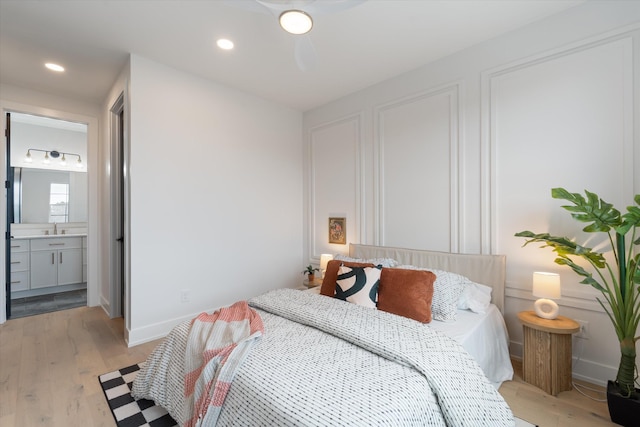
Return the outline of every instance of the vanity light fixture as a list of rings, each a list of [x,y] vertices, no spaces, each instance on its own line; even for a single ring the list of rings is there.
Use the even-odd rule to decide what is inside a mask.
[[[305,12],[300,10],[293,9],[284,11],[279,17],[280,26],[286,31],[292,34],[299,35],[308,33],[313,28],[313,21],[310,15]]]
[[[51,163],[51,158],[57,159],[57,158],[61,157],[60,164],[62,166],[66,166],[67,164],[66,156],[76,156],[77,158],[76,167],[81,168],[83,167],[81,157],[79,154],[64,152],[60,152],[56,150],[50,150],[52,151],[37,149],[30,148],[27,151],[24,161],[26,163],[32,163],[33,159],[31,151],[44,152],[44,156],[43,163],[47,164]]]

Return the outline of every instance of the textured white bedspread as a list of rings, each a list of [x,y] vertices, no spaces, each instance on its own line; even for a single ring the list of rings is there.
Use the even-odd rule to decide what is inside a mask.
[[[387,313],[361,307],[335,299],[288,289],[281,289],[256,297],[249,302],[261,315],[265,328],[263,339],[248,356],[235,378],[218,419],[218,425],[249,426],[446,426],[513,426],[515,421],[509,408],[470,355],[454,340],[417,322]],[[161,394],[164,401],[156,401],[171,412],[173,393],[182,393],[181,376],[173,372],[179,360],[170,363],[174,368],[157,373],[149,372],[135,380],[161,375],[168,381]],[[180,343],[167,350],[168,357],[179,359]]]

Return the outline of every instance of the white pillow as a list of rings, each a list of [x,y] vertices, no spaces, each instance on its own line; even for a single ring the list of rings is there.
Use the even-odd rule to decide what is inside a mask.
[[[436,269],[427,268],[423,268],[411,265],[404,265],[396,267],[403,269],[432,271],[436,276],[434,284],[434,288],[431,311],[433,319],[446,322],[452,322],[457,319],[458,301],[464,289],[464,283],[469,279],[458,274]]]
[[[396,267],[399,263],[395,259],[389,258],[379,258],[365,259],[353,258],[345,255],[339,254],[334,255],[334,260],[338,260],[346,262],[369,263],[375,265],[380,265],[383,267],[389,268]]]
[[[476,313],[485,313],[491,302],[491,298],[492,288],[488,286],[479,284],[467,279],[467,280],[464,284],[464,289],[460,296],[457,307],[459,309],[470,310]]]
[[[335,297],[358,305],[376,309],[381,269],[380,267],[352,267],[340,266],[338,272],[335,291]]]

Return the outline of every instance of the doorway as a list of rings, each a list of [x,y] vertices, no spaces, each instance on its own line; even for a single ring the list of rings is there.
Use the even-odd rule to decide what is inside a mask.
[[[125,317],[123,308],[125,300],[126,277],[125,270],[126,235],[125,222],[125,184],[126,180],[125,157],[125,126],[124,103],[124,94],[121,94],[110,109],[111,119],[111,160],[112,168],[111,219],[110,248],[111,252],[110,285],[110,296],[112,303],[110,307],[110,318]]]
[[[14,111],[8,111],[6,115],[6,161],[7,191],[5,264],[6,284],[4,291],[6,302],[6,318],[21,317],[87,305],[88,259],[87,255],[89,228],[87,152],[88,148],[88,124]]]

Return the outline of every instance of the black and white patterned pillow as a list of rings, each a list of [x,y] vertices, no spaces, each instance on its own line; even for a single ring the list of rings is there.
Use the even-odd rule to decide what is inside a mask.
[[[470,280],[461,275],[454,273],[435,269],[418,267],[411,265],[403,265],[396,268],[431,271],[436,275],[436,279],[434,283],[434,289],[431,310],[433,319],[446,322],[451,322],[457,320],[458,301],[464,289],[465,283]]]
[[[343,265],[339,267],[335,291],[335,297],[339,299],[370,308],[376,308],[381,270],[382,266],[372,267],[347,267]]]

